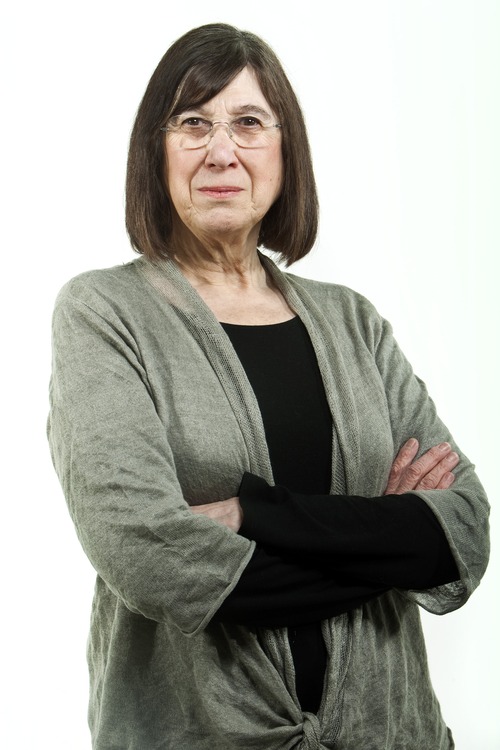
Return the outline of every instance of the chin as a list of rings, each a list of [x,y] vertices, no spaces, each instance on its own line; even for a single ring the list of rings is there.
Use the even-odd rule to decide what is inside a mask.
[[[255,229],[256,225],[260,223],[260,220],[255,220],[251,222],[240,219],[234,216],[234,212],[216,211],[210,218],[205,221],[201,221],[197,223],[196,227],[193,226],[193,230],[198,230],[205,236],[213,235],[215,238],[222,235],[239,234],[247,236]]]

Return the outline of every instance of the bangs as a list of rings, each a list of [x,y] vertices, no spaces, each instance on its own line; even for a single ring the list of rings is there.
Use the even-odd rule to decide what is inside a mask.
[[[187,109],[201,105],[207,102],[223,90],[241,70],[251,63],[250,59],[252,55],[251,46],[245,38],[245,33],[230,33],[228,38],[227,27],[221,26],[219,32],[227,31],[217,35],[216,28],[201,42],[193,39],[191,43],[184,42],[184,56],[183,65],[178,68],[181,77],[176,86],[175,94],[169,110],[169,118]]]
[[[210,64],[199,64],[193,67],[186,73],[177,90],[167,119],[175,116],[184,111],[203,105],[221,92],[247,65],[246,60],[242,61],[235,61],[234,65],[229,67],[226,62],[225,66]]]

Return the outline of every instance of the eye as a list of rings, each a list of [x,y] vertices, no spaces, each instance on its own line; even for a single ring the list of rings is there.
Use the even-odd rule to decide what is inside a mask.
[[[261,121],[257,118],[253,116],[246,116],[238,118],[233,124],[238,128],[248,130],[259,130],[262,126]]]
[[[183,131],[188,132],[200,132],[207,133],[211,128],[211,123],[204,119],[196,116],[192,116],[180,119],[179,126]]]

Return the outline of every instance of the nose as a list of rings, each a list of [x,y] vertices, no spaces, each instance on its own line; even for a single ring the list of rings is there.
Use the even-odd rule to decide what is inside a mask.
[[[235,153],[236,145],[232,139],[229,123],[222,121],[213,122],[213,127],[206,147],[207,151],[205,164],[208,166],[214,166],[222,168],[230,166],[237,163],[237,159]]]

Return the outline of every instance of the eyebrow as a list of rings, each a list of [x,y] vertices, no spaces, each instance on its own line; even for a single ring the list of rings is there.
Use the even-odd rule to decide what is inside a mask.
[[[265,118],[272,119],[271,113],[258,105],[252,104],[247,104],[243,105],[237,105],[230,113],[232,116],[246,114],[251,114],[260,115]],[[185,112],[192,111],[196,111],[204,115],[208,115],[208,108],[204,105],[197,107],[192,107],[186,108]]]

